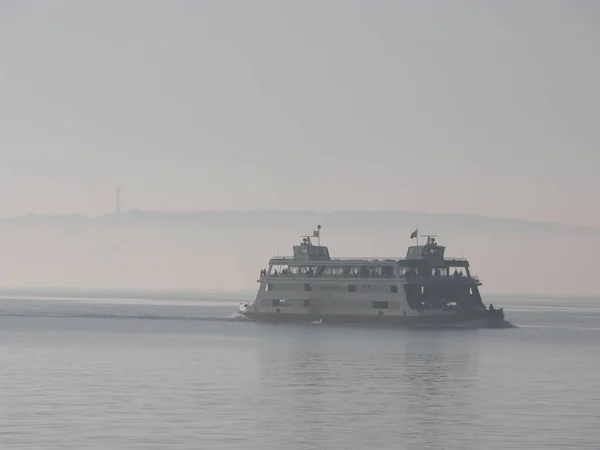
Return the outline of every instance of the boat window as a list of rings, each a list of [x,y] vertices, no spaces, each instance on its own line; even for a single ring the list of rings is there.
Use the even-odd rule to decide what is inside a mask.
[[[278,265],[277,267],[277,271],[278,275],[285,276],[283,275],[288,275],[290,274],[290,270],[288,265],[287,264],[285,265]]]
[[[349,267],[335,267],[329,266],[324,268],[323,272],[323,276],[342,276],[346,275],[346,277],[349,273],[350,269]]]
[[[305,284],[304,286],[304,290],[307,291],[312,291],[312,284]]]
[[[394,266],[379,266],[377,267],[364,267],[361,275],[362,277],[377,278],[390,278],[394,277]]]
[[[273,284],[267,284],[266,291],[272,291],[274,286]]]
[[[376,309],[388,309],[388,302],[386,301],[374,301],[373,304],[373,308]]]
[[[308,300],[304,300],[304,307],[309,307],[311,306],[311,302],[308,298]]]
[[[398,291],[398,289],[396,285],[392,285],[391,287],[390,285],[390,292],[393,293],[397,293]]]
[[[448,269],[448,271],[449,275],[456,276],[461,276],[459,277],[465,276],[465,271],[467,270],[463,267],[459,266],[450,266]]]
[[[419,269],[416,267],[410,267],[405,269],[405,275],[408,276],[418,276],[419,274]]]
[[[284,299],[274,299],[272,300],[272,304],[274,307],[281,306],[289,306]]]
[[[300,269],[300,273],[306,276],[313,276],[317,273],[318,267],[305,266],[301,266]]]
[[[353,268],[349,266],[337,266],[339,267],[331,266],[327,266],[323,268],[322,276],[329,277],[358,277],[358,268]]]
[[[356,292],[356,285],[349,285],[348,288],[348,292]]]

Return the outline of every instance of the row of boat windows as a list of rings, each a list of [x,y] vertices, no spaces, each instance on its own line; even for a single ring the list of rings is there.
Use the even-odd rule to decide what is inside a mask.
[[[443,255],[443,247],[436,247],[438,246],[430,247],[418,247],[410,247],[408,251],[408,256],[412,256],[433,255]]]
[[[298,253],[303,254],[320,255],[329,255],[328,251],[326,247],[312,246],[310,252],[309,252],[307,247],[302,247],[298,248]]]
[[[324,290],[334,290],[338,291],[345,290],[346,287],[340,286],[319,286],[319,288],[329,288],[327,289],[321,289]],[[358,285],[348,285],[347,288],[347,292],[357,292]],[[390,285],[388,288],[390,293],[398,293],[398,285]],[[309,292],[313,290],[313,284],[304,284],[304,291],[309,291]],[[275,284],[269,283],[266,287],[266,291],[273,291],[275,288]],[[362,287],[361,291],[362,290],[367,290],[372,286],[367,285]],[[286,288],[290,286],[287,285],[278,285]],[[382,285],[377,287],[383,287]],[[283,290],[288,290],[287,288]],[[296,290],[295,288],[291,290]]]
[[[263,306],[284,307],[288,306],[292,306],[292,302],[289,302],[283,299],[266,299],[261,302],[262,307]],[[385,301],[373,301],[371,306],[375,309],[389,309],[389,303],[391,302]],[[307,299],[303,301],[303,307],[311,307],[312,305],[311,300]]]
[[[416,305],[409,303],[409,308],[418,310],[433,309],[453,309],[457,308],[457,302],[445,302],[436,304],[432,304],[427,302],[422,302]],[[264,299],[261,303],[262,306],[270,306],[278,308],[281,307],[301,306],[297,301],[287,301],[283,299]],[[396,309],[400,307],[400,302],[378,301],[371,301],[370,303],[372,308],[380,310],[387,309],[392,309],[391,306]],[[307,299],[302,301],[302,307],[308,308],[314,305],[310,299]]]
[[[372,267],[353,267],[347,266],[343,267],[325,266],[292,266],[273,270],[269,276],[294,276],[317,277],[358,278],[395,278],[396,274],[400,276],[409,276],[413,275],[420,276],[466,276],[466,270],[461,267],[454,267],[432,268],[425,269],[421,268],[411,268],[390,266]],[[261,277],[267,276],[267,270],[261,270]]]
[[[431,292],[423,286],[411,285],[406,294],[406,298],[409,308],[416,310],[439,309],[471,309],[483,306],[479,295],[473,288],[457,287],[456,291],[442,292]],[[312,306],[312,299],[307,299],[301,300],[263,299],[260,305],[278,307],[283,306],[308,307]],[[386,301],[383,300],[367,302],[377,309],[388,309],[390,305],[399,306],[401,302],[395,301]],[[364,308],[365,302],[366,301],[347,299],[339,301],[340,305],[344,305],[345,308]],[[335,307],[336,301],[334,301],[329,305]],[[317,303],[323,304],[323,301]]]
[[[375,278],[390,278],[395,277],[395,266],[366,267],[366,266],[361,267],[341,266],[343,267],[325,266],[303,266],[281,267],[280,265],[279,269],[273,269],[270,276],[304,276],[327,277],[345,277],[358,278],[362,277]],[[266,276],[267,272],[265,269],[260,275]]]
[[[276,284],[270,283],[266,285],[266,291],[271,292],[297,292],[302,289],[306,292],[312,292],[314,288],[319,292],[327,291],[332,292],[365,293],[390,293],[395,294],[399,292],[398,285],[385,285],[381,284],[371,285],[367,284],[333,285],[318,285],[314,286],[311,284],[297,285],[287,284]],[[471,296],[476,292],[472,286],[458,285],[453,286],[413,285],[404,285],[409,303],[412,301],[419,303],[423,301],[436,302],[440,301],[444,302],[467,296]]]

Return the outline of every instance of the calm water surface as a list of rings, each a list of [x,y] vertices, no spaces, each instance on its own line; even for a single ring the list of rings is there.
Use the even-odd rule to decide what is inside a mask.
[[[299,449],[600,449],[600,299],[491,298],[519,328],[499,330],[456,330],[434,331],[312,325],[270,325],[250,323],[231,318],[239,301],[247,298],[206,296],[195,300],[98,298],[0,297],[0,396],[0,449],[258,449],[262,450]]]

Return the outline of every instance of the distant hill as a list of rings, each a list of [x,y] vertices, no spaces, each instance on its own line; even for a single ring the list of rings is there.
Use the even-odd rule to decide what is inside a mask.
[[[218,227],[222,229],[245,227],[269,227],[296,228],[310,232],[309,228],[321,223],[327,230],[344,229],[394,229],[405,232],[410,232],[418,226],[425,232],[443,232],[451,230],[486,232],[525,233],[546,233],[550,232],[600,235],[600,228],[596,227],[508,218],[500,218],[476,215],[431,213],[403,211],[333,211],[293,210],[268,210],[231,211],[166,212],[158,211],[128,211],[117,214],[109,214],[100,216],[66,215],[40,215],[32,214],[16,217],[0,218],[0,226],[15,225],[75,225],[80,225],[171,226]]]

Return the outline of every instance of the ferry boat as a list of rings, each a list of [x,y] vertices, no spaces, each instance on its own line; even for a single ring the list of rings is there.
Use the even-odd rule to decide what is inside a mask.
[[[417,245],[409,246],[405,258],[331,258],[328,247],[320,244],[321,226],[310,235],[302,236],[302,241],[293,247],[293,256],[276,256],[269,260],[268,269],[261,270],[258,291],[254,302],[239,304],[238,313],[252,320],[274,322],[311,322],[353,324],[378,324],[412,326],[449,326],[502,327],[506,324],[503,310],[484,306],[479,288],[483,283],[471,273],[468,258],[446,258],[445,247],[436,243],[436,236],[425,234],[426,242],[420,246],[418,229],[409,236],[417,239]],[[311,240],[315,238],[319,239],[316,245]]]

